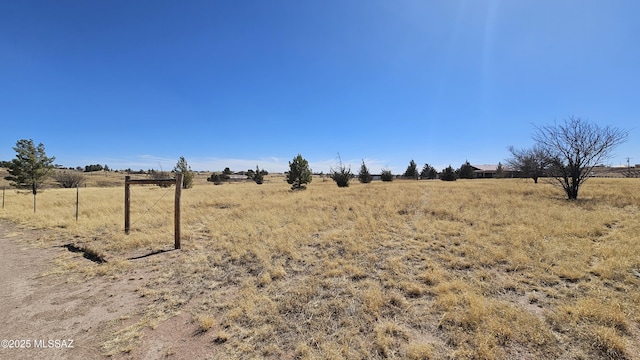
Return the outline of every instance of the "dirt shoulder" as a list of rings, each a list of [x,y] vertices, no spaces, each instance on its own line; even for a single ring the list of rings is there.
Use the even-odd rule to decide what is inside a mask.
[[[68,240],[53,237],[49,232],[22,229],[7,221],[0,220],[0,342],[0,359],[92,359],[107,358],[112,359],[215,358],[215,345],[210,337],[198,335],[198,326],[188,310],[180,311],[151,326],[143,326],[127,350],[120,350],[107,357],[103,344],[115,341],[122,341],[123,333],[144,318],[154,299],[140,293],[160,270],[151,257],[135,260],[135,264],[116,276],[87,276],[77,269],[87,266],[102,266],[93,263],[70,245]],[[178,254],[166,253],[162,259],[169,262],[176,261]]]
[[[5,221],[0,221],[0,325],[0,340],[4,342],[0,348],[0,358],[23,359],[41,358],[56,359],[82,359],[103,357],[100,345],[127,319],[135,316],[144,306],[143,300],[134,292],[144,278],[127,276],[116,279],[93,277],[87,280],[81,276],[57,272],[56,259],[64,258],[69,261],[88,261],[81,254],[73,253],[58,244],[53,244],[44,248],[34,246],[34,240],[45,234],[38,231],[19,229],[14,225]]]

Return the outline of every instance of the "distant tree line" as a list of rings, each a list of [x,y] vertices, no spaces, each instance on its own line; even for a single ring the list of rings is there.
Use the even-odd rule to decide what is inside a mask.
[[[108,165],[93,164],[91,165],[86,165],[84,168],[84,172],[106,171],[110,171]]]
[[[614,148],[627,140],[629,132],[608,126],[602,127],[576,117],[570,117],[562,122],[551,125],[536,127],[533,135],[534,145],[529,148],[518,149],[512,146],[508,147],[511,157],[505,161],[511,172],[516,172],[523,177],[532,178],[536,184],[539,178],[547,177],[564,191],[568,199],[577,199],[580,187],[591,175],[594,167],[610,157]],[[0,167],[8,168],[9,176],[4,177],[16,188],[30,188],[34,196],[34,212],[36,208],[36,195],[47,177],[53,174],[55,157],[48,157],[45,152],[43,143],[36,146],[32,140],[21,139],[15,144],[16,158],[11,161],[0,161]],[[426,163],[419,172],[417,163],[412,159],[402,177],[406,179],[434,179],[439,178],[444,181],[454,181],[458,179],[471,179],[475,177],[475,168],[467,160],[455,171],[450,164],[438,174],[434,167]],[[368,183],[373,180],[373,176],[363,160],[358,175],[352,174],[350,166],[344,165],[338,153],[338,164],[331,168],[330,178],[340,187],[348,187],[351,179],[357,177],[361,183]],[[289,164],[289,170],[286,174],[286,179],[293,190],[304,189],[312,180],[312,173],[307,160],[299,154]],[[148,176],[155,178],[168,178],[173,173],[181,173],[183,177],[183,188],[190,188],[193,184],[193,172],[184,157],[180,158],[171,173],[153,170],[148,171]],[[63,171],[54,177],[62,187],[78,186],[84,178]],[[258,184],[262,184],[267,171],[256,166],[255,170],[251,169],[241,173]],[[206,180],[219,184],[225,180],[229,180],[233,172],[227,167],[220,173],[214,173]],[[111,171],[107,165],[94,164],[85,166],[84,172]],[[395,177],[388,168],[382,168],[380,175],[381,181],[392,181]],[[495,172],[495,177],[503,177],[506,169],[500,162]]]

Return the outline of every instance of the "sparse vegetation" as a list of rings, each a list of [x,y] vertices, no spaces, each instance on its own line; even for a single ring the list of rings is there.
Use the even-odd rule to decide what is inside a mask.
[[[170,172],[160,170],[160,171],[152,169],[148,171],[148,177],[155,180],[166,179],[170,179],[174,177]],[[158,185],[160,187],[169,187],[173,185],[167,183],[163,183]]]
[[[144,269],[149,276],[137,292],[151,303],[102,344],[102,351],[116,355],[137,349],[140,339],[168,319],[179,314],[191,316],[189,334],[175,341],[189,341],[188,336],[204,340],[209,352],[219,358],[330,358],[343,359],[421,358],[492,359],[519,358],[597,358],[634,359],[639,349],[640,306],[638,244],[640,201],[640,182],[636,179],[592,179],[575,203],[561,200],[553,186],[508,179],[446,183],[442,182],[354,183],[346,190],[321,182],[300,193],[290,193],[280,177],[259,187],[247,182],[212,189],[199,177],[191,190],[183,194],[183,250],[135,261],[125,260],[133,255],[172,247],[172,197],[162,198],[163,190],[152,186],[135,188],[132,213],[140,215],[155,202],[151,213],[136,220],[130,236],[123,235],[121,188],[89,188],[84,191],[78,224],[73,218],[74,191],[54,188],[42,194],[38,214],[30,212],[29,198],[10,190],[0,217],[31,227],[47,229],[47,235],[35,240],[44,245],[57,239],[73,239],[76,248],[91,249],[107,260],[103,265],[82,258],[77,263],[59,262],[60,271],[87,276],[105,276],[126,280]]]

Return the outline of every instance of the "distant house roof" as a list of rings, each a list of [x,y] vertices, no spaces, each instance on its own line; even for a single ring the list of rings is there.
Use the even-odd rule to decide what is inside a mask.
[[[491,171],[495,172],[497,169],[498,165],[492,165],[484,164],[482,165],[471,165],[474,169],[476,171],[480,171],[491,172]]]
[[[484,164],[482,165],[471,165],[474,169],[474,171],[485,172],[496,172],[498,167],[497,163],[496,165],[490,164]],[[513,169],[505,165],[502,165],[503,171],[513,171]]]

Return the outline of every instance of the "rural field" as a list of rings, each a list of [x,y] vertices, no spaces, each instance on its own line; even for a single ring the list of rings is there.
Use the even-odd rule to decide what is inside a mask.
[[[111,174],[87,178],[88,186],[79,188],[79,215],[75,218],[76,189],[47,189],[37,195],[37,213],[33,213],[33,196],[7,189],[0,218],[26,230],[38,229],[43,235],[28,242],[36,250],[66,243],[83,252],[60,252],[52,270],[42,276],[78,284],[98,280],[113,284],[135,278],[141,280],[131,294],[145,303],[106,327],[109,332],[95,345],[102,354],[120,358],[144,358],[155,335],[174,334],[153,349],[159,357],[180,358],[186,344],[196,344],[202,358],[342,359],[542,359],[640,359],[640,181],[636,179],[589,179],[581,189],[579,201],[566,201],[563,191],[548,184],[519,179],[460,180],[454,182],[401,180],[361,184],[356,181],[348,188],[338,188],[333,181],[316,177],[305,191],[291,191],[283,176],[269,175],[265,184],[233,183],[214,186],[199,175],[193,188],[182,191],[182,250],[173,250],[174,187],[131,186],[131,234],[123,232],[124,175]]]

